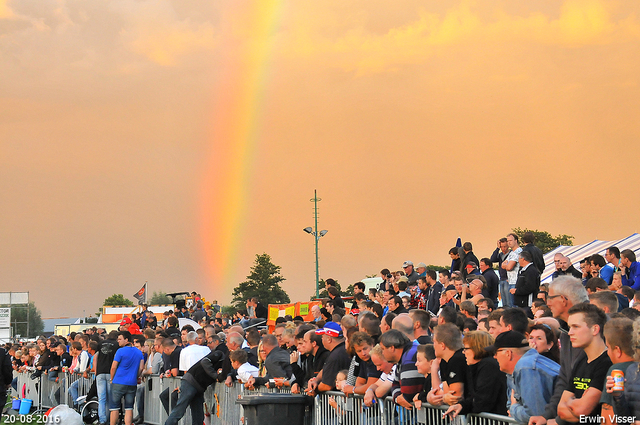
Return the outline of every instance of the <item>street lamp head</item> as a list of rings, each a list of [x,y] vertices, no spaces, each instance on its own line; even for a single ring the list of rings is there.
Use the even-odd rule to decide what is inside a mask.
[[[309,234],[312,234],[313,232],[313,231],[312,227],[307,227],[303,229],[303,231]]]
[[[319,234],[320,238],[321,237],[328,233],[328,230],[321,230]]]

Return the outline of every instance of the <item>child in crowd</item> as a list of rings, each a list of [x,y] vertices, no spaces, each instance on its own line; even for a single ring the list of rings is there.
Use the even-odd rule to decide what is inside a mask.
[[[18,371],[21,367],[23,364],[22,359],[21,361],[22,355],[22,350],[16,350],[14,354],[12,362],[12,366],[14,370]]]
[[[620,370],[626,374],[629,367],[633,364],[634,356],[633,334],[634,322],[626,317],[616,317],[608,321],[604,327],[604,335],[606,343],[608,355],[613,364],[609,369],[607,373],[607,380],[612,379],[612,370]],[[600,401],[602,408],[601,414],[604,419],[604,424],[611,424],[615,423],[615,415],[621,415],[621,411],[615,407],[612,391],[607,391],[607,385],[605,384]]]
[[[251,376],[255,378],[259,376],[259,369],[248,362],[248,355],[246,351],[242,349],[232,351],[229,355],[232,368],[236,371],[235,376],[231,375],[232,380],[237,379],[241,383],[246,383]],[[232,386],[231,382],[227,381],[227,386]]]
[[[416,362],[416,366],[417,370],[420,374],[424,375],[426,379],[424,385],[423,390],[414,396],[414,404],[417,409],[421,409],[422,403],[426,403],[427,395],[431,389],[431,371],[432,363],[436,358],[433,344],[424,344],[417,347]]]
[[[345,410],[345,406],[343,402],[335,399],[332,395],[328,400],[329,403],[339,416],[342,416]],[[347,378],[349,371],[345,369],[338,372],[336,376],[336,380],[335,384],[336,388],[342,388],[346,384]]]
[[[33,359],[31,355],[30,355],[28,351],[22,351],[21,354],[21,359],[22,365],[19,370],[21,372],[33,371]]]

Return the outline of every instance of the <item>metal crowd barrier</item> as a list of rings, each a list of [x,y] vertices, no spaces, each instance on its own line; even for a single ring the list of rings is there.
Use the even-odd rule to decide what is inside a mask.
[[[32,400],[32,407],[38,409],[40,404],[40,391],[39,393],[40,379],[31,380],[31,375],[35,372],[19,372],[17,378],[17,387],[18,397],[22,399],[28,399]]]
[[[41,384],[40,401],[40,405],[42,409],[47,410],[58,405],[61,401],[66,400],[66,389],[64,388],[65,378],[63,373],[60,373],[57,378],[57,383],[55,379],[52,381],[49,379],[51,375],[47,374],[43,375],[40,380]]]
[[[145,384],[144,401],[145,405],[144,414],[144,423],[148,425],[163,425],[168,417],[160,398],[160,396],[165,389],[169,388],[169,413],[175,404],[175,398],[171,395],[175,389],[180,387],[181,378],[161,378],[157,375],[150,375],[146,377]],[[190,408],[187,408],[184,416],[179,422],[180,425],[191,425],[191,415]]]
[[[518,423],[510,417],[488,413],[472,414],[457,417],[452,421],[442,416],[448,406],[432,406],[424,403],[421,409],[406,409],[394,403],[391,398],[377,399],[375,404],[370,407],[365,406],[361,395],[346,395],[341,392],[325,392],[314,397],[314,405],[309,409],[305,419],[305,425],[513,425]],[[69,389],[74,382],[78,381],[78,396],[86,395],[94,379],[93,374],[89,380],[77,374],[60,373],[57,383],[48,379],[48,375],[44,374],[39,378],[32,380],[30,372],[17,373],[18,394],[20,398],[28,398],[33,400],[33,407],[37,409],[47,409],[58,404],[55,395],[59,389],[61,404],[72,405]],[[258,393],[290,393],[290,388],[270,389],[262,387],[256,390],[248,390],[241,384],[237,383],[230,387],[221,382],[213,387],[209,387],[204,394],[205,412],[210,414],[211,425],[244,425],[242,406],[236,404],[236,400],[245,396]],[[169,389],[169,407],[173,409],[174,399],[171,395],[174,389],[180,387],[181,378],[167,378],[161,379],[156,375],[149,375],[145,381],[144,401],[145,405],[144,423],[148,425],[164,425],[168,416],[160,400],[160,395],[165,389]],[[188,407],[185,415],[178,424],[182,425],[191,425],[190,409]]]
[[[66,404],[72,407],[75,401],[71,393],[71,388],[74,383],[77,382],[78,397],[85,396],[87,395],[95,379],[95,375],[93,373],[89,374],[89,378],[84,378],[82,374],[72,373],[61,373],[59,376],[59,382],[64,389],[63,394],[64,392],[64,397],[61,396],[61,404]],[[44,374],[41,380],[48,380]]]

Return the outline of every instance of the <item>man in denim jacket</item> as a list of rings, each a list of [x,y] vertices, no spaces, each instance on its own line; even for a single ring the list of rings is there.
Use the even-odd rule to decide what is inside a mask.
[[[559,373],[560,365],[541,355],[534,349],[530,348],[526,338],[523,334],[513,331],[508,331],[498,335],[493,346],[485,348],[489,351],[494,351],[501,370],[512,376],[509,382],[513,385],[509,395],[511,401],[509,411],[512,418],[521,423],[528,423],[530,417],[543,414],[546,405],[553,394],[555,382]]]

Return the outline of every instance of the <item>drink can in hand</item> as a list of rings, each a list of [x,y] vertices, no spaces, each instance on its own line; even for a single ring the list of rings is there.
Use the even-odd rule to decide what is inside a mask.
[[[624,391],[624,372],[621,370],[613,370],[611,374],[614,380],[614,385],[612,389],[614,391]]]

